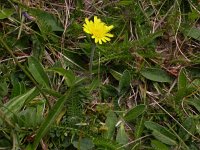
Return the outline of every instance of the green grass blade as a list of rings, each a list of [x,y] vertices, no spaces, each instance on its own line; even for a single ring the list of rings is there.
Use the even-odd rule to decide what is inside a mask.
[[[62,110],[63,107],[66,100],[71,96],[72,90],[73,89],[69,89],[66,94],[59,99],[58,100],[51,110],[50,111],[47,117],[44,122],[43,122],[38,130],[37,134],[36,135],[35,140],[33,144],[33,149],[36,150],[40,141],[48,131],[49,130],[51,125],[52,125],[56,118]]]

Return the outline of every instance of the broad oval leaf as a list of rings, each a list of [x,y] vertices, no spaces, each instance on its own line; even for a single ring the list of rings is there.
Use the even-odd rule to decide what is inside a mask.
[[[153,133],[152,133],[156,139],[157,138],[160,141],[166,144],[170,145],[174,145],[178,144],[176,142],[176,136],[167,129],[164,127],[154,122],[150,121],[146,121],[144,124],[146,128],[147,128],[153,131]]]
[[[128,122],[132,121],[142,114],[142,112],[143,114],[146,109],[146,106],[143,104],[139,105],[138,105],[127,112],[124,117],[124,120]]]
[[[105,133],[104,136],[106,139],[112,139],[113,136],[115,132],[115,126],[118,120],[116,115],[113,111],[109,111],[106,115],[106,117],[107,117],[105,122],[106,126],[108,129]]]
[[[154,130],[153,133],[152,133],[155,138],[164,143],[168,145],[177,145],[177,142],[169,137],[156,130]]]
[[[28,60],[29,70],[34,78],[40,85],[50,88],[50,84],[49,79],[46,73],[45,72],[43,67],[41,63],[39,63],[37,59],[33,57],[29,57]]]
[[[171,82],[171,78],[170,77],[164,70],[156,68],[146,68],[140,71],[141,75],[150,80],[158,82]]]

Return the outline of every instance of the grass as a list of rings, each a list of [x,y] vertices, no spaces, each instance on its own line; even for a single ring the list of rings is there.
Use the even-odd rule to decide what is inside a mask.
[[[0,106],[0,149],[22,149],[31,150],[42,149],[99,150],[141,150],[145,149],[166,150],[174,149],[181,150],[198,150],[200,146],[200,101],[200,61],[199,44],[200,39],[199,20],[200,9],[199,2],[195,0],[166,0],[162,1],[156,0],[130,1],[132,0],[110,1],[106,0],[102,1],[61,0],[53,1],[28,1],[2,0],[0,4]],[[93,19],[93,16],[97,16],[108,25],[115,26],[110,32],[115,35],[110,42],[94,45],[93,39],[82,30],[85,18]]]

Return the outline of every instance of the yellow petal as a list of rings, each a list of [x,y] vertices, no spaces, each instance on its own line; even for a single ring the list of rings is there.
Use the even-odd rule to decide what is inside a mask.
[[[102,44],[102,40],[100,38],[99,40],[99,44]]]
[[[104,36],[110,37],[114,37],[114,35],[109,33],[105,33],[107,34]]]
[[[85,18],[85,23],[88,24],[89,24],[89,19],[87,18]]]
[[[96,37],[95,39],[95,43],[98,43],[98,39]]]

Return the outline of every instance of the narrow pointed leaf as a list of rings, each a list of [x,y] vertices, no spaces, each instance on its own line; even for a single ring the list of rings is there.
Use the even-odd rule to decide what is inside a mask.
[[[66,100],[68,100],[71,95],[72,91],[72,89],[69,89],[65,95],[58,99],[58,100],[50,111],[47,117],[43,123],[41,125],[37,132],[34,143],[33,144],[33,150],[36,150],[38,145],[39,144],[41,139],[43,138],[50,128],[53,123],[55,122],[56,118],[62,110],[64,106],[64,102],[65,104]]]

